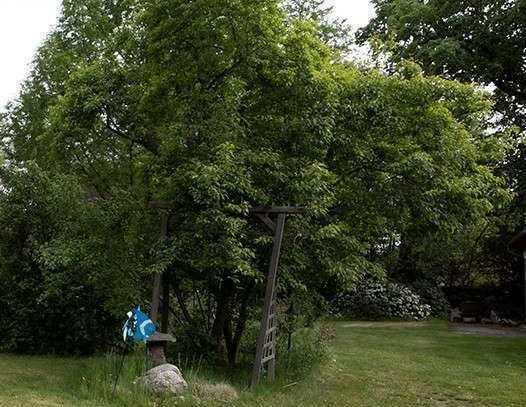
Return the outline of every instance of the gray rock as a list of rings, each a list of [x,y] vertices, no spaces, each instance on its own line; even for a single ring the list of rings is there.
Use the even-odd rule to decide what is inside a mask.
[[[188,386],[180,371],[176,366],[169,364],[164,364],[149,370],[144,376],[142,376],[135,381],[135,384],[139,385],[151,392],[157,394],[162,394],[166,393],[173,394],[179,394],[185,390]]]

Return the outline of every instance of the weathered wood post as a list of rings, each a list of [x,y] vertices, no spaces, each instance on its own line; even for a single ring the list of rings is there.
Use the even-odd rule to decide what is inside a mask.
[[[156,332],[152,337],[148,339],[148,350],[154,366],[162,365],[166,363],[166,354],[167,344],[176,340],[168,333],[169,325],[168,310],[169,304],[170,288],[167,273],[162,274],[157,273],[154,275],[150,317],[153,323],[158,326],[159,307],[161,302],[161,291],[163,303],[160,331]],[[168,202],[149,202],[149,207],[153,209],[162,209],[161,218],[160,239],[164,241],[168,238],[168,230],[169,214],[168,210],[172,208]]]
[[[526,251],[523,251],[523,276],[524,286],[523,285],[524,293],[523,291],[524,298],[523,296],[524,304],[524,316],[523,318],[525,323],[526,321]]]
[[[161,293],[161,288],[163,281],[161,274],[157,273],[154,276],[152,295],[151,306],[151,320],[155,323],[157,323],[160,303]],[[161,228],[160,238],[163,242],[168,238],[168,214],[164,210],[161,214]]]
[[[275,377],[277,325],[276,292],[275,292],[280,255],[286,218],[287,214],[297,214],[305,212],[303,208],[289,207],[258,207],[250,209],[250,212],[259,218],[274,234],[272,253],[268,272],[264,303],[260,331],[257,342],[255,362],[253,368],[251,383],[251,387],[255,387],[260,381],[266,366],[268,380],[273,381]],[[278,215],[276,223],[270,218],[270,214]]]
[[[523,317],[523,321],[526,322],[526,250],[524,251],[523,252],[523,298],[524,304],[523,302],[524,312]]]

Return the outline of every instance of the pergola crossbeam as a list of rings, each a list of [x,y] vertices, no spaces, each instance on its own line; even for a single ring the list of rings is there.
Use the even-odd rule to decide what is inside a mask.
[[[279,214],[302,214],[305,212],[305,208],[292,206],[271,207],[267,206],[258,206],[250,209],[249,211],[250,213]]]

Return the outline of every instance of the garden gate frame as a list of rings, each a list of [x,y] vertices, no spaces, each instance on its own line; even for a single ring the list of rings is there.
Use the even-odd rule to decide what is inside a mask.
[[[256,345],[256,356],[252,374],[251,387],[258,385],[266,368],[268,381],[273,381],[275,376],[277,327],[276,290],[277,275],[284,231],[287,215],[300,214],[305,212],[304,208],[288,206],[276,207],[259,206],[251,208],[248,212],[261,220],[274,235],[272,252],[269,266],[260,331]],[[157,324],[159,307],[161,298],[161,290],[163,293],[163,309],[161,325],[161,333],[168,338],[168,316],[169,286],[166,275],[156,273],[154,277],[152,294],[151,311],[151,320]],[[164,240],[168,238],[168,224],[170,212],[173,207],[173,203],[160,201],[153,201],[148,204],[151,209],[161,210],[161,229],[160,238]],[[270,216],[276,217],[275,222]],[[156,346],[153,342],[150,346]],[[167,347],[165,342],[163,348]],[[170,341],[169,337],[166,342]]]

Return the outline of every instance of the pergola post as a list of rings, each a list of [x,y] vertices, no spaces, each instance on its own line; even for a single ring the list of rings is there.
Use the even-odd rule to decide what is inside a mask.
[[[256,355],[252,374],[251,387],[258,385],[266,367],[268,380],[273,381],[275,377],[277,326],[276,287],[277,275],[286,218],[287,214],[301,213],[305,210],[301,208],[287,207],[261,207],[251,209],[251,213],[258,217],[274,234],[272,253],[267,276],[267,280],[261,325],[256,347]],[[277,218],[276,223],[270,218],[269,214],[276,214]]]
[[[255,207],[250,209],[250,213],[259,218],[274,234],[272,254],[268,272],[264,306],[259,337],[257,341],[256,358],[253,368],[251,387],[257,386],[266,366],[269,381],[273,381],[275,376],[276,343],[277,335],[276,285],[279,262],[286,218],[288,214],[301,214],[305,212],[305,208],[287,207]],[[158,317],[158,311],[162,290],[165,297],[169,294],[168,280],[157,274],[154,278],[151,317],[152,321],[156,324]],[[168,321],[163,314],[162,327],[162,333],[152,337],[149,345],[152,356],[155,356],[151,347],[155,347],[155,352],[159,352],[158,343],[163,342],[165,347],[167,341],[174,340],[168,333]],[[166,239],[168,232],[168,212],[163,210],[161,226],[161,238]],[[173,208],[171,202],[153,201],[149,203],[149,208],[169,210]],[[276,223],[271,219],[269,215],[276,215]],[[168,298],[164,298],[164,309],[167,305]],[[164,351],[160,360],[164,360]],[[156,362],[159,364],[159,357]]]
[[[154,276],[153,283],[150,318],[158,327],[159,309],[162,294],[163,305],[161,318],[160,331],[148,339],[148,350],[154,366],[162,365],[166,363],[166,351],[168,342],[174,341],[174,338],[168,334],[169,326],[168,310],[170,290],[168,279],[166,273],[161,274],[157,273]],[[161,218],[160,239],[164,241],[168,238],[168,231],[169,213],[167,210],[171,208],[168,203],[150,202],[149,207],[155,209],[162,209]]]
[[[154,276],[152,295],[151,306],[151,310],[150,317],[153,323],[157,323],[161,294],[161,286],[167,284],[162,281],[162,276],[157,272]],[[160,239],[164,241],[168,236],[168,215],[164,210],[161,214],[161,226]]]

